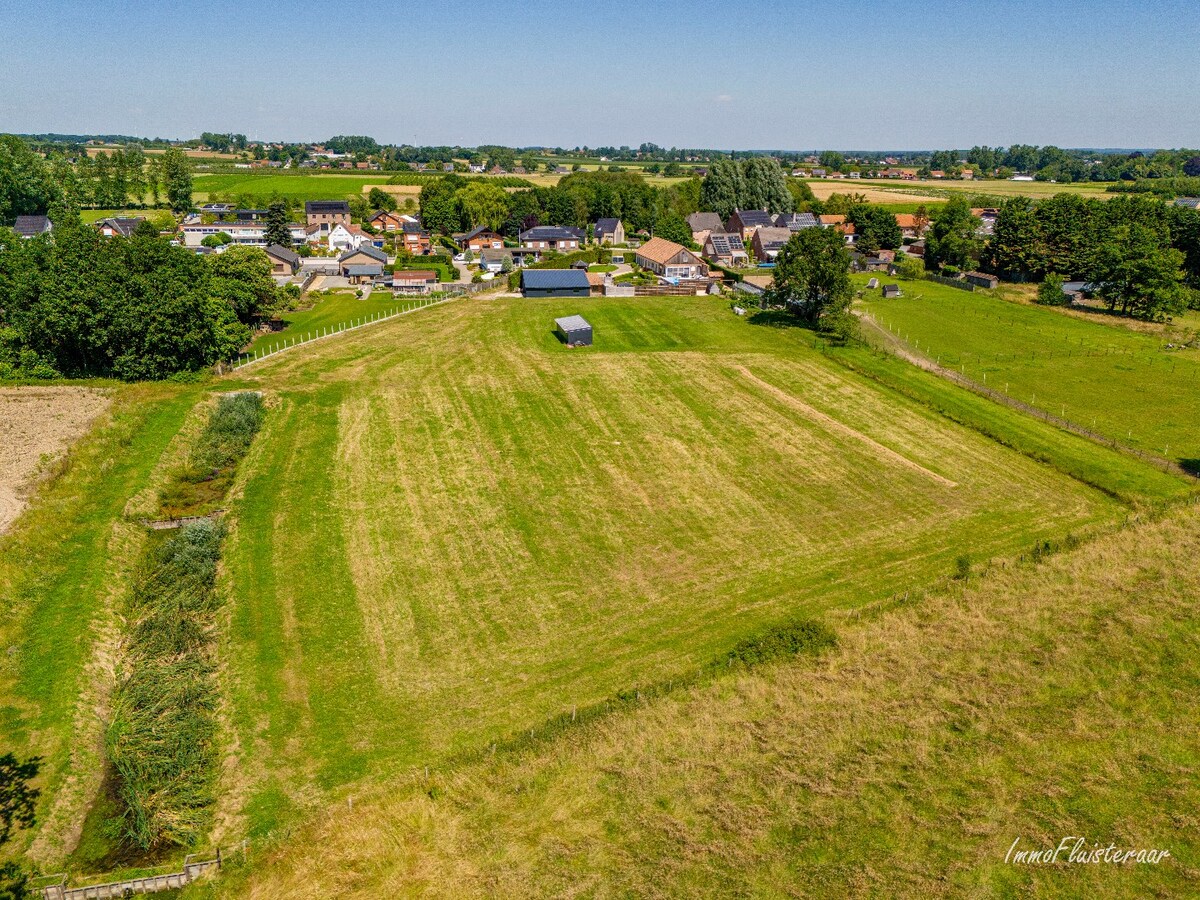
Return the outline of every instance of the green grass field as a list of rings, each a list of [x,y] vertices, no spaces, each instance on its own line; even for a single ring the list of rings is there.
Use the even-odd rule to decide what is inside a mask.
[[[737,318],[721,298],[462,299],[282,354],[204,387],[125,388],[116,425],[95,432],[2,545],[0,643],[31,648],[0,659],[0,723],[14,750],[47,759],[38,827],[17,848],[48,870],[94,871],[105,850],[97,740],[117,651],[115,614],[144,534],[133,521],[167,479],[173,456],[197,427],[196,405],[210,390],[261,389],[268,415],[232,486],[219,590],[227,598],[219,652],[226,751],[212,844],[277,845],[323,809],[392,792],[407,805],[414,776],[477,778],[473,758],[622,692],[691,677],[739,641],[800,614],[825,618],[840,629],[907,594],[947,585],[965,557],[974,571],[1047,542],[1113,528],[1138,504],[1178,497],[1189,485],[1117,453],[990,403],[903,363],[861,347],[824,350],[817,337],[774,316]],[[841,784],[867,811],[840,821],[848,845],[864,839],[871,810],[901,812],[893,787],[929,753],[917,742],[878,785]],[[609,826],[608,799],[624,798],[617,782],[565,813],[572,827],[605,829],[615,853],[668,854],[670,841],[637,851],[639,835]],[[708,703],[709,714],[686,713],[710,736],[754,733],[718,701],[742,681],[721,679],[669,703]],[[293,334],[344,318],[369,304],[341,293],[291,320]],[[594,348],[566,349],[551,334],[554,317],[581,311],[596,328]],[[947,759],[948,787],[921,806],[942,821],[967,776]],[[921,728],[955,704],[936,691],[911,720]],[[779,845],[807,859],[818,851],[808,837],[782,832]],[[700,751],[706,744],[682,729],[659,745],[669,773],[675,738]],[[705,892],[713,883],[694,871],[671,890]],[[875,656],[867,651],[844,662],[844,671],[873,672]],[[675,775],[646,795],[671,805]],[[921,641],[892,648],[917,669]],[[404,859],[456,851],[435,840]],[[470,824],[477,799],[464,787],[459,808]],[[298,856],[317,865],[326,853],[293,843]],[[944,657],[928,657],[928,674],[953,669]],[[373,806],[372,821],[389,821],[389,808]],[[354,866],[326,865],[331,878]],[[841,731],[824,737],[835,754]],[[511,814],[497,803],[498,829]],[[915,858],[931,845],[905,845]],[[246,887],[231,871],[228,890]],[[530,814],[545,814],[534,792]]]
[[[1139,448],[1189,465],[1200,458],[1200,349],[1168,350],[1166,344],[1189,336],[1155,329],[1144,331],[1124,327],[1118,320],[1102,321],[1106,317],[1080,318],[1057,310],[1004,300],[984,292],[969,293],[925,281],[902,283],[906,297],[884,301],[877,292],[868,292],[865,307],[872,317],[923,353],[1034,406]]]
[[[234,198],[243,195],[264,200],[279,196],[303,201],[327,199],[347,199],[361,194],[364,185],[385,185],[390,177],[389,173],[355,174],[341,174],[322,173],[309,175],[281,174],[260,175],[224,174],[199,174],[194,177],[193,201],[199,204],[217,198]]]
[[[748,325],[717,300],[688,300],[583,301],[599,338],[592,351],[565,350],[549,332],[552,318],[574,310],[581,301],[466,300],[263,364],[242,376],[279,402],[246,466],[247,478],[226,558],[236,607],[228,647],[234,723],[249,764],[226,803],[248,832],[261,836],[350,785],[440,763],[627,687],[685,673],[746,635],[796,612],[847,609],[944,577],[964,551],[980,559],[1020,552],[1039,540],[1113,518],[1119,507],[1103,495],[822,358],[801,332]]]

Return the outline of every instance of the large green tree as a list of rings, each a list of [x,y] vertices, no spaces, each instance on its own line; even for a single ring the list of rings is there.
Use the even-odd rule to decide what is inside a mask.
[[[939,267],[952,266],[962,269],[970,268],[980,245],[976,233],[980,222],[971,212],[968,200],[962,197],[954,197],[936,215],[926,239],[925,264]]]
[[[884,208],[867,204],[856,204],[850,208],[847,218],[855,227],[855,243],[858,250],[865,254],[872,254],[882,250],[894,250],[901,246],[903,236],[894,214]]]
[[[741,170],[735,161],[724,159],[717,159],[711,163],[702,183],[700,201],[701,208],[718,214],[723,220],[729,217],[735,209],[739,207],[744,188]]]
[[[1086,275],[1109,308],[1132,316],[1157,321],[1185,311],[1187,304],[1187,297],[1182,285],[1183,254],[1168,245],[1160,231],[1141,224],[1117,226],[1090,252]]]
[[[45,213],[58,197],[59,192],[52,180],[43,159],[31,151],[24,141],[14,135],[0,135],[0,225],[11,225],[18,215]]]
[[[293,240],[288,220],[287,203],[281,200],[271,203],[266,213],[264,239],[268,245],[277,245],[290,248],[293,244]]]
[[[165,188],[168,205],[176,214],[188,211],[192,205],[192,191],[193,185],[191,160],[179,149],[173,146],[162,155],[160,166],[161,177]]]
[[[765,294],[769,303],[787,306],[808,323],[820,327],[828,320],[830,324],[847,314],[854,290],[849,275],[850,257],[841,234],[834,229],[810,228],[797,231],[782,248],[776,258],[773,283]]]
[[[0,755],[0,847],[7,843],[15,830],[32,826],[35,814],[35,805],[40,792],[32,784],[40,769],[41,758],[35,757],[22,761],[12,754]],[[0,863],[0,900],[25,900],[33,895],[28,888],[28,874],[15,862]]]
[[[499,230],[508,218],[509,210],[508,194],[497,184],[486,182],[471,182],[462,187],[455,196],[461,209],[460,220],[472,227],[484,225],[493,230]]]

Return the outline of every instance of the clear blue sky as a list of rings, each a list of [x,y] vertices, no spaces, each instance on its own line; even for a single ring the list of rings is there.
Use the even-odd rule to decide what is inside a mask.
[[[664,146],[751,149],[966,148],[976,143],[1111,147],[1200,147],[1200,20],[1195,0],[1125,3],[1102,0],[806,3],[777,0],[545,2],[428,3],[386,0],[372,4],[251,0],[127,0],[121,3],[42,0],[0,7],[0,131],[192,136],[204,130],[242,132],[253,138],[319,140],[338,133],[369,134],[384,142],[424,144],[615,145],[652,141]]]

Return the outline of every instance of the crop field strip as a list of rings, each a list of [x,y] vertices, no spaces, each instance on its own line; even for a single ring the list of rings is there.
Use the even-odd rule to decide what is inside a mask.
[[[983,293],[970,294],[927,282],[905,282],[906,297],[887,301],[872,299],[865,306],[874,319],[922,353],[997,390],[1003,390],[1022,401],[1143,450],[1183,463],[1200,458],[1200,350],[1166,350],[1161,337],[1064,314],[1055,310],[1006,301]]]
[[[745,325],[714,300],[587,301],[586,313],[601,337],[593,353],[565,350],[549,334],[548,323],[572,301],[494,301],[458,304],[263,364],[243,380],[278,393],[282,401],[252,458],[225,556],[238,602],[228,647],[236,728],[255,773],[238,810],[258,834],[345,784],[439,762],[636,683],[685,672],[742,637],[799,609],[850,608],[945,575],[968,545],[982,558],[1021,552],[1037,540],[1114,517],[1119,507],[1099,494],[906,400],[888,396],[807,348],[799,335]]]

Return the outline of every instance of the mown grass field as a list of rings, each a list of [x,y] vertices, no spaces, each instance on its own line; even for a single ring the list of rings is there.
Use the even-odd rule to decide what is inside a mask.
[[[577,728],[555,739],[394,786],[332,809],[212,887],[215,895],[281,900],[391,896],[882,897],[1182,897],[1200,894],[1200,852],[1192,813],[1200,799],[1200,750],[1192,738],[1200,704],[1200,632],[1194,610],[1200,573],[1178,562],[1200,553],[1200,518],[1194,506],[1059,555],[1040,565],[1009,566],[935,595],[839,625],[839,648],[814,661],[803,658],[683,690]],[[1015,865],[1004,861],[1015,840],[1021,849],[1055,848],[1067,836],[1082,836],[1086,847],[1157,848],[1171,853],[1160,864]]]
[[[369,174],[321,174],[303,175],[275,174],[266,175],[236,174],[198,174],[194,176],[193,200],[198,204],[215,198],[246,196],[265,200],[277,196],[287,197],[302,201],[329,199],[345,199],[362,194],[364,186],[385,185],[390,177],[389,173],[376,172]]]
[[[964,552],[978,563],[1120,516],[1122,507],[1105,495],[824,358],[798,330],[762,327],[734,317],[720,299],[463,300],[295,353],[242,373],[240,383],[266,391],[277,404],[245,465],[246,480],[224,559],[235,604],[227,652],[232,724],[243,757],[223,800],[228,833],[263,836],[357,784],[433,767],[630,687],[686,674],[748,635],[791,615],[851,609],[948,576]],[[580,310],[596,326],[597,345],[590,351],[567,350],[550,333],[553,317]]]
[[[1095,316],[1084,318],[1050,308],[1008,301],[984,292],[969,293],[926,281],[902,283],[906,297],[883,301],[878,291],[866,293],[865,311],[923,353],[1034,406],[1138,448],[1193,467],[1200,458],[1200,349],[1167,349],[1167,344],[1190,336],[1157,328],[1137,330]]]
[[[1107,199],[1116,195],[1106,192],[1107,182],[1058,183],[1046,182],[1016,182],[1008,180],[980,179],[967,181],[939,180],[912,181],[863,179],[833,181],[823,180],[809,182],[812,186],[821,185],[842,185],[841,191],[851,190],[853,185],[860,185],[867,190],[899,196],[910,194],[943,199],[954,194],[980,194],[1007,197],[1022,196],[1038,199],[1049,197],[1062,193],[1071,193],[1094,199]]]

